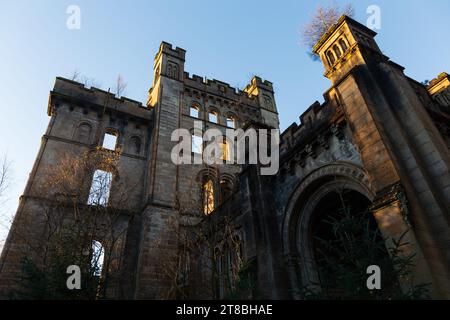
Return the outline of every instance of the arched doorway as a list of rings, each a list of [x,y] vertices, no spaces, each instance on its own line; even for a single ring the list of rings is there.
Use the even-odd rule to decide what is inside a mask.
[[[329,238],[332,231],[324,222],[342,207],[341,203],[340,194],[345,193],[344,200],[355,211],[367,210],[374,196],[371,190],[369,180],[364,171],[357,166],[347,163],[337,163],[326,165],[312,172],[299,183],[293,192],[287,205],[283,226],[283,249],[287,261],[292,292],[300,293],[303,287],[311,287],[320,290],[320,279],[317,252],[322,248],[314,238],[318,235],[323,238]],[[301,298],[300,294],[294,294],[294,298]],[[373,220],[370,214],[368,220]],[[376,226],[376,222],[371,224]]]
[[[366,271],[368,266],[375,265],[381,261],[385,262],[389,259],[389,255],[384,245],[384,241],[379,230],[375,219],[369,210],[370,200],[358,191],[343,188],[339,190],[334,190],[323,196],[317,204],[312,213],[309,232],[315,264],[315,268],[318,278],[318,287],[320,287],[320,297],[328,299],[340,299],[352,296],[364,296],[369,294],[366,285],[367,276]]]

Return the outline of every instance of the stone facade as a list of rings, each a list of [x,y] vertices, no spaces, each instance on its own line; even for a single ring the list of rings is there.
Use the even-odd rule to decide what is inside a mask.
[[[117,98],[112,94],[58,77],[50,95],[48,111],[50,121],[1,257],[0,272],[0,295],[5,298],[20,275],[20,259],[26,249],[24,238],[42,241],[43,226],[39,205],[53,197],[50,192],[45,196],[37,188],[46,177],[44,167],[57,164],[63,152],[76,158],[88,150],[97,152],[105,133],[115,131],[121,151],[118,175],[134,183],[127,191],[128,201],[123,205],[124,217],[119,223],[126,229],[120,249],[120,277],[106,298],[159,299],[167,297],[167,291],[173,284],[167,273],[166,257],[177,257],[180,249],[180,231],[204,224],[202,190],[206,180],[212,183],[214,210],[208,216],[220,234],[221,221],[226,218],[233,223],[233,232],[240,240],[242,260],[252,262],[259,297],[270,299],[298,298],[299,286],[317,283],[319,279],[313,250],[311,227],[329,194],[345,188],[368,204],[383,235],[398,239],[407,229],[408,250],[416,253],[416,282],[431,282],[433,297],[450,298],[450,127],[450,83],[448,74],[442,74],[426,86],[406,76],[401,66],[389,60],[376,45],[374,32],[348,17],[342,17],[320,40],[314,50],[323,62],[325,74],[333,86],[324,93],[325,103],[314,102],[300,117],[300,125],[294,123],[280,135],[280,169],[275,176],[262,176],[259,165],[175,165],[171,160],[171,151],[177,142],[171,140],[171,133],[179,127],[195,133],[194,120],[201,120],[205,129],[215,128],[224,133],[228,126],[240,128],[279,128],[278,116],[272,84],[255,76],[245,90],[237,90],[218,80],[207,80],[184,71],[185,51],[163,42],[155,56],[153,83],[146,106],[126,98]],[[190,252],[190,259],[183,259],[187,271],[186,286],[201,286],[212,276],[200,252]],[[214,290],[190,293],[190,298],[223,298],[226,285],[219,279]],[[21,227],[25,224],[31,227],[32,233],[24,235]],[[115,198],[113,181],[110,202]],[[133,219],[125,218],[132,212]],[[226,273],[222,268],[219,278]]]

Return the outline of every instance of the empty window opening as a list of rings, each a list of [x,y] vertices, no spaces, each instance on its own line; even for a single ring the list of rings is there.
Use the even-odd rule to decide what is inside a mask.
[[[199,118],[199,109],[196,107],[192,106],[191,108],[190,106],[190,116],[195,118]]]
[[[200,136],[194,135],[194,133],[191,137],[191,146],[192,152],[199,154],[202,154],[203,148],[203,138]]]
[[[112,133],[105,133],[102,147],[109,150],[114,150],[116,149],[117,139],[117,135]]]
[[[236,128],[236,122],[234,117],[230,116],[228,116],[227,119],[227,126],[231,128]]]
[[[213,123],[218,123],[218,116],[216,112],[210,112],[209,115],[209,121]]]
[[[103,266],[104,260],[104,248],[101,243],[93,239],[92,243],[92,247],[91,266],[92,274],[97,277],[100,277],[102,273]]]
[[[111,186],[112,180],[112,173],[101,170],[96,170],[94,173],[88,199],[88,205],[94,205],[105,206],[108,204]]]

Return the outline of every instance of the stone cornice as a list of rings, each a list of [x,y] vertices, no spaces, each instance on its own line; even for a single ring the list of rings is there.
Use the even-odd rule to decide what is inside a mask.
[[[313,48],[313,53],[317,54],[320,49],[325,43],[330,36],[344,23],[346,22],[350,24],[354,25],[361,29],[365,30],[369,35],[374,36],[377,34],[377,33],[346,15],[342,15],[335,24],[331,26],[325,34],[323,34],[319,40]]]

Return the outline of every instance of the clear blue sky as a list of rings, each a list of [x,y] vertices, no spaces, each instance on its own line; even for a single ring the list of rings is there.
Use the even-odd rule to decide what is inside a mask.
[[[0,154],[7,154],[12,163],[12,186],[8,195],[10,200],[2,211],[14,212],[33,163],[49,119],[46,114],[48,96],[56,76],[68,76],[76,69],[86,76],[93,77],[106,89],[112,85],[118,74],[122,74],[128,84],[125,96],[145,102],[147,91],[151,84],[153,58],[162,39],[187,50],[186,71],[210,78],[215,78],[242,88],[254,73],[274,83],[282,130],[298,119],[299,114],[316,100],[322,101],[322,94],[329,86],[329,81],[322,76],[323,70],[321,63],[312,61],[299,43],[299,34],[302,25],[308,21],[318,4],[327,4],[331,1],[172,1],[72,0],[68,1],[44,0],[35,1],[2,0],[0,15],[0,95],[1,99]],[[420,81],[432,78],[442,71],[450,71],[450,42],[448,38],[448,22],[450,18],[450,0],[409,1],[359,0],[354,2],[356,19],[364,23],[367,19],[366,8],[373,3],[381,8],[382,27],[377,38],[380,47],[391,59],[404,66],[408,75]],[[66,26],[67,15],[66,10],[69,5],[78,5],[81,10],[81,30],[69,30]],[[4,234],[4,228],[0,227],[0,240]]]

